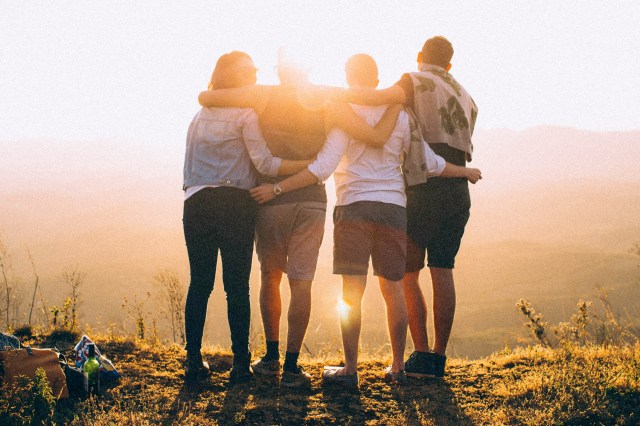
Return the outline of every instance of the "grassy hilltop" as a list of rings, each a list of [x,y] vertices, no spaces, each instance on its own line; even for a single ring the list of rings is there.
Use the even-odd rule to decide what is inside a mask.
[[[360,393],[323,389],[319,380],[323,365],[339,362],[336,358],[304,358],[301,363],[314,377],[313,388],[307,391],[293,391],[278,387],[276,383],[258,381],[254,384],[231,387],[227,385],[231,360],[230,353],[212,349],[203,351],[214,372],[209,380],[198,388],[185,387],[183,383],[184,351],[178,346],[155,345],[127,338],[102,336],[96,340],[102,351],[112,359],[123,376],[119,384],[98,398],[65,400],[44,416],[44,420],[60,424],[408,424],[440,425],[501,424],[639,424],[640,417],[640,344],[624,347],[568,346],[558,349],[535,347],[504,351],[479,360],[451,359],[445,379],[413,382],[414,386],[398,388],[387,385],[382,378],[382,371],[389,361],[388,355],[378,356],[363,354],[360,372]],[[7,420],[12,404],[0,400],[0,424]],[[12,391],[3,388],[0,399],[11,399]],[[23,406],[23,414],[31,411]]]

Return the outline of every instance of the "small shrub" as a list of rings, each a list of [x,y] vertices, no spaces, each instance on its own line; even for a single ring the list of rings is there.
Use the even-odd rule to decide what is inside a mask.
[[[553,346],[547,335],[548,324],[541,313],[537,313],[530,303],[530,302],[524,299],[520,299],[516,304],[516,306],[528,320],[524,325],[529,328],[533,336],[545,347],[551,347]]]
[[[55,410],[55,399],[45,373],[43,369],[38,368],[33,379],[22,376],[13,384],[3,383],[0,394],[0,424],[5,425],[46,425],[53,424]]]
[[[46,335],[45,344],[48,347],[55,347],[62,351],[74,347],[76,343],[80,340],[81,334],[77,331],[72,331],[61,329],[57,329],[52,331],[47,337]]]
[[[13,335],[14,335],[19,338],[23,339],[25,338],[29,339],[29,338],[33,337],[33,330],[31,326],[29,325],[22,325],[13,330]]]
[[[134,296],[133,302],[130,302],[128,298],[124,297],[122,307],[126,311],[129,316],[135,320],[136,324],[137,337],[143,341],[145,337],[146,327],[145,316],[148,312],[145,312],[145,304],[150,299],[151,293],[147,291],[146,296],[143,300],[138,300],[137,296]],[[154,321],[154,328],[155,326],[155,319]]]
[[[179,279],[176,273],[168,270],[160,270],[153,278],[156,284],[160,286],[163,304],[163,310],[169,313],[170,317],[173,342],[176,343],[179,336],[183,345],[186,341],[184,319],[184,315],[186,291]]]

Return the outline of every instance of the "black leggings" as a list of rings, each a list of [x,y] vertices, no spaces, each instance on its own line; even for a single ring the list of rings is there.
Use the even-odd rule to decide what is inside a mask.
[[[184,202],[183,224],[191,274],[191,279],[185,306],[186,349],[188,353],[199,353],[202,343],[203,330],[206,318],[208,299],[214,287],[218,250],[221,255],[223,271],[223,283],[227,301],[227,311],[232,343],[232,351],[236,357],[243,358],[248,355],[248,345],[250,321],[249,280],[252,262],[254,234],[257,208],[248,191],[231,187],[203,188]]]

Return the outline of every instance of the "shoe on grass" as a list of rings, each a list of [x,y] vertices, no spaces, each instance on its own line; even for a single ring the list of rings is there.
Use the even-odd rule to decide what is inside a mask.
[[[390,366],[384,370],[384,378],[387,383],[394,385],[400,386],[404,386],[408,385],[408,381],[407,376],[404,370],[401,370],[397,372],[392,371],[392,367]]]
[[[344,367],[334,366],[325,366],[322,376],[323,386],[340,387],[349,390],[357,390],[359,387],[359,382],[357,373],[355,374],[338,374]]]
[[[246,383],[253,381],[254,377],[253,372],[248,364],[246,365],[233,365],[232,370],[231,368],[229,382],[232,385]]]
[[[298,372],[292,372],[287,370],[283,370],[280,385],[284,387],[291,388],[311,388],[311,375],[305,371],[303,368],[298,366],[297,368]]]
[[[440,355],[436,353],[431,352],[430,354],[432,361],[433,371],[436,378],[443,378],[445,375],[445,369],[446,361],[447,357],[444,355]]]
[[[252,368],[255,374],[261,375],[276,376],[280,374],[280,363],[279,359],[271,360],[265,360],[263,358],[258,360],[251,364]]]
[[[405,371],[407,376],[419,378],[440,378],[444,377],[444,373],[446,361],[446,357],[433,352],[418,352],[414,351],[406,361],[405,364]]]
[[[210,373],[210,368],[208,364],[202,360],[202,358],[199,354],[195,356],[187,356],[187,360],[185,370],[185,381],[192,382],[206,379]]]

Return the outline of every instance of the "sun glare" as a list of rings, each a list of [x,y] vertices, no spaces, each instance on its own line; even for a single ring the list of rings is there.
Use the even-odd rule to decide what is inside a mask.
[[[336,309],[338,312],[341,318],[346,318],[351,308],[343,299],[339,298],[336,305]]]

